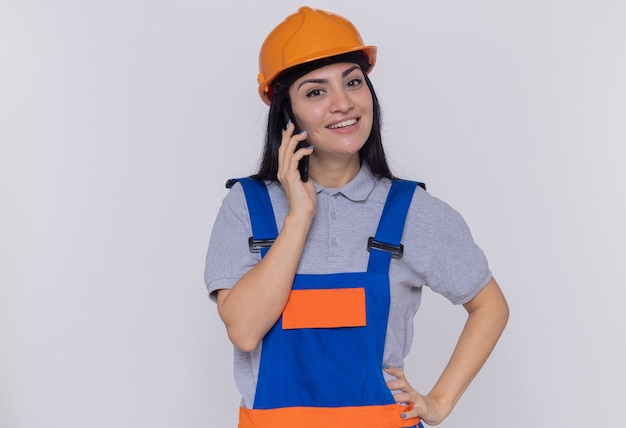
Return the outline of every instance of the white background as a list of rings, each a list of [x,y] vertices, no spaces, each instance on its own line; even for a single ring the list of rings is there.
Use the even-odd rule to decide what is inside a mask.
[[[238,396],[232,377],[231,347],[202,282],[204,257],[212,224],[224,194],[226,179],[255,172],[262,142],[267,108],[256,95],[257,53],[265,34],[301,4],[294,1],[0,0],[0,428],[236,427]],[[626,110],[626,6],[622,0],[430,1],[346,1],[317,1],[314,5],[351,18],[367,42],[379,46],[378,63],[371,76],[383,106],[384,134],[390,163],[396,175],[427,182],[430,191],[463,213],[509,301],[512,317],[498,348],[443,427],[619,427],[626,393],[624,313]],[[410,381],[426,393],[446,360],[462,324],[464,311],[427,291],[418,317],[414,348],[407,361]]]

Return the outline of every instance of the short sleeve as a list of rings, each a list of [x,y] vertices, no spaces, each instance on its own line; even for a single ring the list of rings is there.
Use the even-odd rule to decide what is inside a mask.
[[[229,191],[223,201],[217,216],[212,230],[206,257],[204,279],[211,299],[216,301],[216,292],[221,289],[230,289],[247,272],[261,260],[258,253],[249,252],[248,239],[252,235],[248,211],[242,186],[237,182]]]
[[[422,236],[425,251],[421,253],[425,263],[423,271],[424,283],[435,292],[442,295],[455,304],[463,304],[472,299],[487,283],[492,276],[484,253],[475,242],[466,222],[460,214],[445,202],[424,193],[426,197],[422,199],[422,203],[418,215],[424,228]]]

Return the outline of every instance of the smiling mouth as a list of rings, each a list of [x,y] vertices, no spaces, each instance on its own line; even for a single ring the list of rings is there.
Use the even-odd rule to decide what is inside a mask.
[[[332,129],[338,129],[347,127],[353,125],[357,123],[357,119],[349,119],[330,126],[327,128]]]

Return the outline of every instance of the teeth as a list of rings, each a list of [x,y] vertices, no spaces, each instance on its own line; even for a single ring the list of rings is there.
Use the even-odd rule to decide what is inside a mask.
[[[358,121],[355,119],[351,119],[349,120],[343,121],[337,124],[333,125],[328,128],[332,129],[336,129],[345,127],[350,126],[356,123]]]

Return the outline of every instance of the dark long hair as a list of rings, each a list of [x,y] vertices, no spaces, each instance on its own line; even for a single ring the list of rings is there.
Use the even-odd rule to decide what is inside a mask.
[[[273,85],[272,101],[269,109],[264,148],[258,172],[253,177],[262,180],[277,180],[278,162],[278,150],[282,137],[282,132],[286,125],[285,112],[291,113],[291,105],[287,88],[298,78],[316,68],[333,63],[342,62],[357,62],[361,67],[365,77],[365,81],[370,91],[373,102],[373,119],[371,132],[363,147],[359,151],[361,162],[365,162],[374,174],[380,177],[394,178],[388,165],[382,143],[381,126],[381,111],[379,102],[372,84],[367,74],[368,63],[363,64],[361,60],[354,61],[354,58],[347,58],[343,55],[326,59],[307,65],[306,69],[289,70],[277,78]]]

